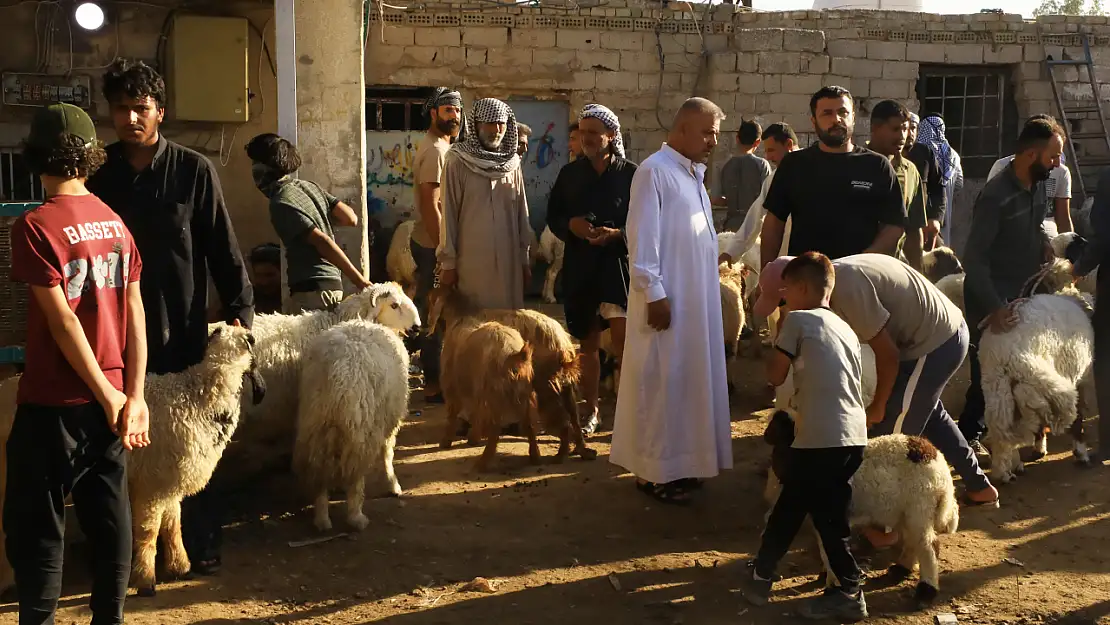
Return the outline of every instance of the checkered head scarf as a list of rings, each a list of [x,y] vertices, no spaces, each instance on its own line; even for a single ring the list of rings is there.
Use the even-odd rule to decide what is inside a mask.
[[[933,150],[939,161],[941,172],[942,184],[946,185],[954,176],[956,172],[953,164],[952,149],[945,135],[945,125],[941,117],[937,115],[929,115],[922,120],[919,126],[916,143],[924,144]]]
[[[463,127],[464,133],[460,135],[460,140],[451,147],[451,152],[463,161],[472,171],[497,180],[520,166],[520,160],[517,154],[518,136],[516,119],[510,107],[502,101],[490,98],[475,101],[470,115],[465,117]],[[504,123],[506,130],[501,142],[496,151],[487,150],[479,140],[478,125],[482,123]]]
[[[462,104],[461,93],[451,90],[445,87],[438,87],[432,95],[423,104],[422,111],[425,116],[430,116],[430,111],[442,106],[453,105],[461,108]]]
[[[611,144],[614,154],[621,158],[625,158],[625,152],[620,130],[620,124],[617,116],[611,109],[599,104],[593,103],[585,106],[579,116],[579,122],[586,118],[594,118],[600,121],[611,131],[616,134]]]

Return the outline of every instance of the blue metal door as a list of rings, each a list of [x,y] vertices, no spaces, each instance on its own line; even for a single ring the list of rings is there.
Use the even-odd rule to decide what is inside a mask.
[[[523,171],[530,214],[530,222],[537,235],[545,228],[548,196],[560,169],[568,162],[569,118],[569,104],[563,101],[508,100],[518,122],[531,126],[533,133],[529,141],[529,150],[524,160]]]

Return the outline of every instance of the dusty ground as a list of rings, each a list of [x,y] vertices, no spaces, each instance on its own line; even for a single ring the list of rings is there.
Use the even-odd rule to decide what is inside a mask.
[[[377,499],[366,503],[372,526],[360,535],[293,548],[288,543],[318,536],[289,477],[278,477],[237,501],[239,522],[227,531],[223,571],[218,577],[162,584],[155,599],[128,598],[128,622],[134,625],[254,623],[387,623],[401,625],[484,623],[757,624],[801,622],[791,615],[799,600],[815,593],[818,561],[808,549],[792,552],[782,566],[787,578],[770,607],[750,610],[735,590],[741,563],[757,548],[763,513],[761,469],[769,453],[759,437],[766,405],[760,364],[749,358],[738,363],[733,373],[738,385],[732,409],[735,469],[712,481],[689,509],[658,505],[634,489],[632,478],[607,462],[609,432],[594,436],[591,442],[602,454],[596,461],[534,467],[526,464],[526,445],[518,438],[503,439],[497,472],[486,476],[469,473],[479,449],[462,446],[443,452],[435,444],[441,431],[442,408],[423,409],[418,398],[397,445],[397,473],[407,495],[401,499]],[[901,625],[930,623],[938,612],[956,612],[961,623],[1071,624],[1110,622],[1110,546],[1109,469],[1080,470],[1071,462],[1066,439],[1053,439],[1050,458],[1032,465],[1020,482],[1004,488],[1001,510],[963,512],[959,534],[943,538],[941,597],[934,610],[911,612],[912,581],[890,586],[876,572],[866,586],[873,621]],[[88,623],[86,582],[77,559],[70,557],[59,623]],[[961,409],[966,370],[945,396],[955,413]],[[462,586],[479,575],[495,582],[495,593],[464,591]],[[14,605],[0,606],[0,623],[16,623]],[[331,510],[338,531],[343,530],[341,504]],[[542,451],[550,457],[556,448],[548,437]]]

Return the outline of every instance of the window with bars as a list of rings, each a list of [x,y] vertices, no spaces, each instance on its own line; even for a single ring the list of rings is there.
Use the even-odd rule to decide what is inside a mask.
[[[426,99],[434,92],[434,88],[420,87],[368,87],[366,91],[366,129],[382,131],[400,130],[405,131],[426,129],[428,120],[423,116],[422,107]]]
[[[935,113],[941,115],[945,122],[947,139],[960,156],[965,178],[985,178],[990,168],[998,158],[1011,154],[1016,136],[1004,129],[1016,128],[1016,111],[1009,71],[1001,68],[981,67],[921,66],[917,94],[922,106],[922,116]]]
[[[44,200],[44,191],[37,176],[33,175],[25,165],[21,151],[17,148],[0,148],[0,202],[35,202]]]

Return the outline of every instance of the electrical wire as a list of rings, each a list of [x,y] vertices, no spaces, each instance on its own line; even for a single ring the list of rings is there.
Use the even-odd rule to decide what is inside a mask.
[[[266,107],[266,103],[262,81],[262,63],[264,47],[266,45],[265,34],[270,25],[275,18],[271,15],[264,24],[261,30],[262,40],[262,44],[259,50],[256,72],[258,84],[258,94],[260,102],[260,110],[258,114],[260,117],[265,113]]]
[[[71,66],[70,71],[76,71],[99,70],[106,69],[112,66],[119,57],[120,47],[120,27],[118,22],[113,24],[115,44],[114,50],[107,64],[102,65],[82,67],[72,67],[72,34],[70,44]]]
[[[230,160],[236,137],[240,127],[237,125],[234,130],[227,148],[227,155],[226,160],[224,156],[225,136],[226,124],[221,124],[221,129],[219,155],[219,160],[221,167],[227,167]]]

